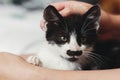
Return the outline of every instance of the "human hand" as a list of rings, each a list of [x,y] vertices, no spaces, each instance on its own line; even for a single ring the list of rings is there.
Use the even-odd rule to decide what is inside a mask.
[[[60,71],[44,68],[38,67],[30,64],[28,63],[24,60],[25,59],[28,57],[26,56],[25,55],[21,57],[19,56],[14,55],[9,53],[1,52],[0,53],[0,80],[60,80],[64,78],[65,78],[63,74],[62,76],[63,72],[62,74],[60,73],[65,71],[62,71],[58,72]],[[23,58],[22,57],[24,57],[24,59]]]
[[[82,15],[92,7],[92,5],[90,4],[78,1],[66,1],[62,2],[59,2],[50,4],[52,5],[57,9],[62,16],[68,16],[72,14],[78,14]],[[41,25],[42,30],[44,30],[44,25],[45,27],[44,20],[41,20],[40,27]]]
[[[73,14],[78,14],[82,15],[92,7],[92,5],[84,2],[76,1],[66,1],[62,2],[59,2],[50,4],[52,5],[57,9],[62,16],[67,16]]]
[[[43,75],[43,73],[40,67],[35,66],[28,63],[21,57],[14,55],[13,55],[9,53],[5,53],[1,52],[0,55],[0,80],[35,80],[33,79],[38,80],[44,80],[43,77],[42,73]]]

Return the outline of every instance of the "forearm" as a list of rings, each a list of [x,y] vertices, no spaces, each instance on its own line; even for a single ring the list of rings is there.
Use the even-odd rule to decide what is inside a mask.
[[[27,62],[22,58],[18,56],[10,54],[11,53],[6,53],[0,52],[0,80],[45,80],[44,77],[44,73],[43,75],[44,71],[42,70],[41,69],[41,68],[30,64]]]
[[[102,10],[101,11],[101,19],[100,23],[101,21],[101,26],[109,28],[119,28],[120,30],[120,15],[114,15],[106,12]]]
[[[17,56],[9,54],[0,53],[0,80],[120,80],[120,75],[119,77],[120,71],[120,69],[112,70],[106,70],[94,71],[96,70],[88,71],[69,71],[55,70],[43,68],[38,67],[30,64],[26,62],[21,58]]]
[[[110,18],[111,16],[111,21],[113,25],[113,27],[114,27],[120,30],[120,15],[112,15],[111,13]]]
[[[52,71],[55,73],[53,73],[48,76],[50,78],[45,79],[48,80],[120,80],[119,73],[120,75],[120,69],[115,69],[117,70],[106,70],[92,71]]]
[[[108,13],[104,11],[101,11],[101,15],[100,24],[100,37],[104,39],[115,39],[120,40],[120,37],[119,39],[120,35],[120,15],[113,15]]]

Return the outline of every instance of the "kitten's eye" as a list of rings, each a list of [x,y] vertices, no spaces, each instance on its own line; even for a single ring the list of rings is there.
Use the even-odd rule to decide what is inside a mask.
[[[81,38],[81,42],[86,42],[86,38]]]
[[[67,41],[67,38],[63,36],[61,36],[60,39],[65,42]]]

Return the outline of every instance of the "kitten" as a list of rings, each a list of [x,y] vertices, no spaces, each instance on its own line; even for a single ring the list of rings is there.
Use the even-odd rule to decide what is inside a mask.
[[[82,65],[81,64],[88,59],[90,53],[92,53],[94,45],[97,39],[97,31],[99,27],[100,7],[96,5],[91,8],[83,15],[71,15],[67,17],[62,17],[59,13],[53,6],[49,5],[44,11],[44,18],[46,22],[46,27],[47,29],[45,33],[46,33],[44,39],[45,37],[45,41],[41,42],[41,46],[39,48],[39,53],[36,54],[36,56],[33,56],[29,57],[27,61],[36,65],[45,67],[54,69],[67,70],[80,70],[82,69]]]

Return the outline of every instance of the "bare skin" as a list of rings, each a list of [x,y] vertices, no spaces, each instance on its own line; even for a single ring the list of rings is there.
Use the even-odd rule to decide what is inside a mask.
[[[22,58],[21,57],[6,53],[2,53],[1,51],[0,56],[0,80],[120,80],[119,73],[120,75],[120,69],[107,70],[103,70],[85,71],[69,71],[55,70],[43,68],[32,65],[28,63]],[[59,12],[65,16],[72,14],[84,14],[92,5],[86,3],[80,2],[68,1],[70,2],[63,2],[51,4],[53,5],[57,8]],[[103,27],[103,29],[108,30],[109,28],[114,29],[115,27],[115,30],[119,28],[120,20],[119,15],[112,15],[107,13],[103,11],[102,10],[101,24]],[[80,5],[82,5],[81,8],[83,7],[83,11],[82,8],[79,12],[77,6],[80,7]],[[75,5],[75,7],[69,6],[69,4]],[[41,25],[42,26],[44,27],[44,22],[42,22]],[[69,11],[65,11],[65,13],[64,14],[64,10],[67,10]],[[67,9],[66,8],[67,6]]]
[[[11,53],[5,53],[1,52],[0,55],[0,80],[97,80],[95,79],[100,80],[120,80],[119,73],[120,75],[120,69],[111,70],[107,70],[93,71],[69,71],[55,70],[43,68],[32,65],[28,63],[22,58],[18,56],[10,54]]]
[[[31,75],[31,80],[33,79],[34,80],[34,78],[32,78],[32,74],[36,73],[38,72],[33,71],[38,68],[30,64],[25,61],[21,57],[13,55],[9,53],[5,53],[1,52],[0,55],[0,80],[30,80],[29,75]]]

